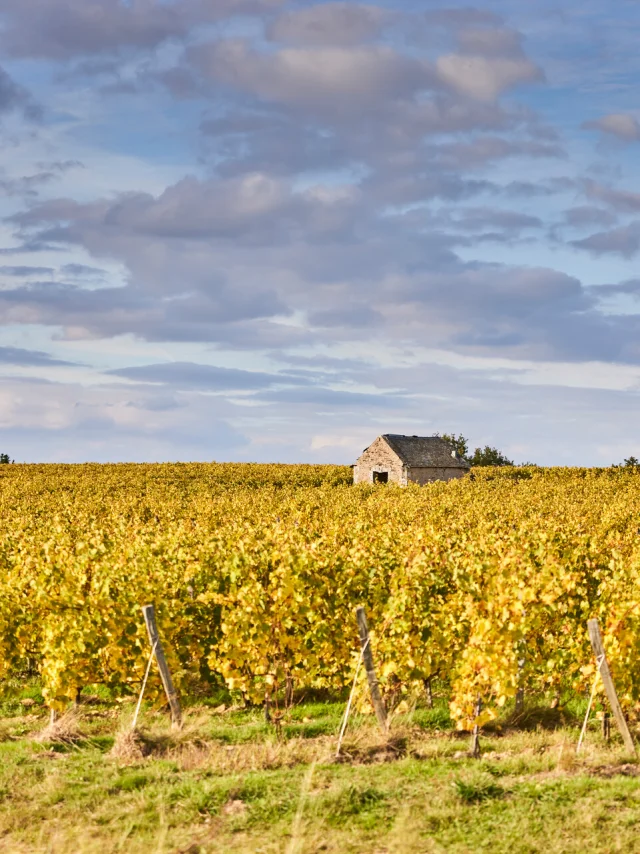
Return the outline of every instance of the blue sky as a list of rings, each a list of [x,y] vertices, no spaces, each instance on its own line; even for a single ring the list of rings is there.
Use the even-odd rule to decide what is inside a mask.
[[[473,445],[495,444],[516,460],[548,464],[609,464],[640,453],[640,275],[640,102],[640,4],[499,2],[463,6],[448,2],[318,3],[269,0],[4,0],[0,13],[0,449],[20,461],[223,460],[350,462],[381,432],[463,432]]]

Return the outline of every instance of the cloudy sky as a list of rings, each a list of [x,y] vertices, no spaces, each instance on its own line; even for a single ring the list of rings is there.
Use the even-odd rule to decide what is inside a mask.
[[[379,3],[227,0],[1,0],[0,22],[0,450],[21,461],[222,460],[349,462],[380,432],[463,432],[475,444],[494,444],[516,459],[548,464],[610,464],[640,450],[640,2],[572,2],[490,0],[470,7],[432,0],[388,0]]]

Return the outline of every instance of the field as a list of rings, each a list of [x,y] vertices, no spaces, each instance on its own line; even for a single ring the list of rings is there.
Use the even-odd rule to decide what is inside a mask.
[[[585,622],[598,617],[618,693],[633,733],[638,729],[640,618],[640,477],[627,470],[479,469],[464,481],[411,488],[351,486],[348,467],[177,464],[150,466],[0,466],[0,702],[0,851],[201,851],[584,851],[640,850],[634,836],[640,794],[633,757],[624,755],[616,735],[606,744],[598,730],[604,703],[598,687],[585,749],[576,757],[575,746],[596,671]],[[160,634],[186,714],[182,732],[171,731],[155,666],[145,690],[137,742],[127,735],[150,653],[141,605],[156,606]],[[354,611],[359,604],[366,608],[378,674],[391,722],[388,737],[377,730],[363,677],[358,680],[342,756],[335,761],[336,737],[360,654]],[[481,757],[469,758],[469,729],[481,726]]]

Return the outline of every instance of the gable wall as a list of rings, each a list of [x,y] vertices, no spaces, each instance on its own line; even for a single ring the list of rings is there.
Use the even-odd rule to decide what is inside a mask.
[[[373,471],[389,471],[389,482],[394,482],[403,485],[407,484],[406,473],[402,461],[382,438],[378,437],[366,451],[361,455],[353,469],[354,483],[371,483],[373,479]]]

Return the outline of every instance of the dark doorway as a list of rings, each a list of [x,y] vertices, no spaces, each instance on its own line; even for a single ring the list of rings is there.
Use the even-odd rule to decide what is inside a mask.
[[[381,472],[373,471],[373,483],[388,483],[388,472]]]

